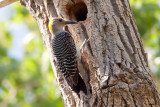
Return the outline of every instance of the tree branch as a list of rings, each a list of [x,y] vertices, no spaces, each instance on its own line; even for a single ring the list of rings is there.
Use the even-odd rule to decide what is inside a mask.
[[[20,1],[18,0],[4,0],[0,1],[0,8],[4,7],[13,3],[17,1]]]

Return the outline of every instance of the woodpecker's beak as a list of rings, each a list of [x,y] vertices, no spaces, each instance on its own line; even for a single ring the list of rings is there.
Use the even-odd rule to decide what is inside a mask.
[[[77,22],[71,21],[65,21],[65,24],[77,24]]]

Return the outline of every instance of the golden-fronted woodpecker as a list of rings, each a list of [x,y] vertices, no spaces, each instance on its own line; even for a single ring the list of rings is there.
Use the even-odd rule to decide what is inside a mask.
[[[74,40],[69,32],[68,32],[63,29],[66,24],[76,24],[77,22],[72,21],[68,21],[62,18],[52,18],[49,23],[49,29],[52,35],[52,47],[57,64],[64,77],[68,84],[71,88],[72,90],[76,92],[79,97],[79,93],[81,90],[86,94],[87,92],[85,84],[83,80],[79,74],[78,67],[77,63],[78,59],[76,46]]]

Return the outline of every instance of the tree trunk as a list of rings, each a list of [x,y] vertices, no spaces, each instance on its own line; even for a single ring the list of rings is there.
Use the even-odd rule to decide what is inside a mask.
[[[20,0],[21,4],[24,5],[37,21],[39,25],[40,30],[43,36],[44,43],[50,55],[51,62],[62,97],[64,105],[67,107],[109,107],[113,106],[116,107],[151,107],[149,106],[160,107],[160,95],[153,79],[151,75],[151,71],[148,64],[146,54],[143,48],[142,42],[131,10],[128,0]],[[80,22],[76,25],[70,25],[65,28],[72,34],[77,46],[80,46],[85,38],[91,37],[88,43],[85,47],[83,52],[81,56],[81,61],[79,64],[80,73],[87,87],[87,95],[84,95],[81,91],[80,98],[73,92],[67,84],[62,75],[58,69],[55,61],[51,47],[51,34],[49,33],[48,24],[50,18],[56,16],[63,17],[63,18]]]

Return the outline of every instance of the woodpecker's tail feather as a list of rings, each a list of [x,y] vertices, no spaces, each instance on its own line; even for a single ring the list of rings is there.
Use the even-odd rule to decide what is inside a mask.
[[[75,91],[76,92],[78,96],[80,96],[79,93],[81,91],[83,91],[86,95],[87,93],[87,91],[86,86],[83,80],[79,74],[78,75],[78,83],[75,87],[75,85],[73,85],[73,91]]]

